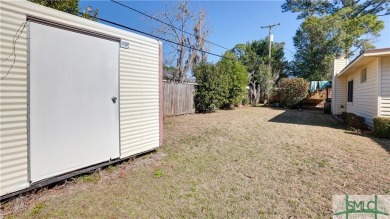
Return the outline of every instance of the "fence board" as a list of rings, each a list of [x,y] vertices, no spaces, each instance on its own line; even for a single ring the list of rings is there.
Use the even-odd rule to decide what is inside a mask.
[[[186,114],[195,113],[194,102],[195,84],[185,84],[170,82],[164,82],[164,115],[169,116]]]

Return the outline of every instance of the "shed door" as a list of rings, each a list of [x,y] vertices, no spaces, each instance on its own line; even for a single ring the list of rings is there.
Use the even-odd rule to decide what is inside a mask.
[[[118,76],[119,54],[119,43],[117,42],[46,25],[30,22],[30,46],[29,50],[30,72],[30,159],[31,182],[35,182],[49,177],[54,176],[119,157],[119,101],[114,102],[112,98],[118,98]]]

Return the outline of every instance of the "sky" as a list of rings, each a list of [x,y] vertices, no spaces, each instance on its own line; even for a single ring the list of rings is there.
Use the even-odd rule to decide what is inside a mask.
[[[192,1],[191,3],[193,8],[204,7],[207,11],[207,16],[208,24],[212,31],[207,40],[227,48],[232,48],[237,44],[262,39],[268,36],[268,29],[262,29],[259,27],[271,24],[280,23],[280,26],[273,28],[274,42],[285,42],[285,59],[292,60],[295,51],[292,39],[302,20],[296,20],[297,14],[288,12],[282,13],[281,5],[285,1],[226,1],[216,0],[214,1]],[[158,25],[158,22],[149,20],[144,16],[107,0],[94,1],[82,0],[80,2],[81,9],[89,6],[99,9],[99,17],[125,25],[151,34],[154,25]],[[122,3],[134,8],[147,14],[153,15],[167,7],[171,7],[175,1],[129,1],[116,0]],[[390,16],[384,16],[379,18],[385,22],[385,28],[382,32],[375,45],[378,48],[390,47]],[[221,55],[227,50],[211,45],[210,52]],[[170,47],[164,41],[164,53],[166,57],[169,53]],[[209,61],[216,62],[220,60],[220,57],[208,55]]]

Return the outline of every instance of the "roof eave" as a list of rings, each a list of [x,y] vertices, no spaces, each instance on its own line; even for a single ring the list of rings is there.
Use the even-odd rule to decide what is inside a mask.
[[[364,57],[364,53],[361,54],[350,63],[341,71],[335,76],[339,77],[349,70],[349,69]]]
[[[361,54],[350,63],[341,71],[335,76],[339,77],[348,72],[348,70],[362,59],[365,57],[375,57],[386,56],[390,56],[390,48],[386,48],[384,49],[370,50],[365,52]]]

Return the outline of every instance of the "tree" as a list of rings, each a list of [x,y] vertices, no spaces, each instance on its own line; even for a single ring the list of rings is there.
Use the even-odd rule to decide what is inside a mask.
[[[168,80],[170,81],[174,80],[174,76],[177,70],[174,66],[170,66],[164,65],[163,68],[163,78],[164,80]]]
[[[333,41],[338,43],[339,46],[347,57],[354,55],[354,51],[352,48],[360,49],[362,51],[374,47],[371,43],[372,39],[369,38],[372,37],[374,39],[378,37],[380,32],[384,27],[384,22],[379,20],[377,16],[372,14],[365,14],[354,16],[355,11],[351,8],[344,8],[325,18],[325,22],[331,22],[335,24],[331,29],[334,33]]]
[[[246,89],[248,82],[248,76],[244,65],[238,61],[236,56],[230,52],[226,52],[221,60],[215,65],[203,62],[193,68],[193,74],[196,78],[196,81],[198,85],[195,94],[195,106],[196,112],[204,113],[213,112],[216,108],[232,109],[234,105],[240,104],[246,94]]]
[[[296,33],[293,39],[297,51],[291,64],[291,74],[295,76],[302,77],[309,80],[329,80],[331,77],[332,61],[338,55],[342,54],[347,58],[353,56],[358,50],[363,51],[374,47],[371,42],[379,36],[379,32],[384,28],[383,22],[378,19],[378,13],[389,14],[388,8],[389,2],[385,0],[380,1],[374,0],[362,2],[358,0],[357,1],[345,0],[332,2],[321,0],[312,1],[302,0],[287,0],[282,6],[283,11],[288,11],[300,13],[297,18],[305,18]]]
[[[331,1],[321,0],[286,0],[286,2],[281,6],[282,8],[282,12],[288,12],[288,11],[296,13],[301,13],[298,15],[298,19],[300,19],[317,15],[321,16],[322,15],[331,13],[333,10],[333,4],[329,2]]]
[[[217,71],[215,65],[208,63],[202,63],[193,68],[193,73],[196,78],[198,85],[196,90],[194,99],[195,105],[195,109],[197,113],[210,113],[215,111],[215,109],[219,108],[227,95],[229,90],[228,85],[228,81],[226,75],[220,73],[220,71]]]
[[[176,43],[177,44],[171,44],[173,51],[172,56],[176,57],[176,66],[177,70],[173,79],[181,82],[187,81],[187,74],[192,67],[198,63],[207,61],[207,56],[205,52],[199,52],[201,51],[209,51],[209,46],[206,40],[210,32],[209,28],[207,26],[206,13],[205,9],[191,10],[189,5],[190,1],[188,0],[180,0],[173,8],[160,12],[155,16],[169,25],[163,24],[154,31],[158,34]],[[188,33],[192,33],[192,35],[186,34]]]
[[[216,69],[220,75],[227,79],[227,83],[228,91],[222,101],[221,107],[231,109],[235,105],[240,104],[243,99],[247,93],[246,88],[248,84],[248,75],[245,68],[243,64],[238,61],[236,56],[230,52],[226,52],[223,57],[221,61],[216,64]]]
[[[61,11],[78,16],[79,16],[92,20],[96,21],[98,13],[98,9],[93,10],[91,7],[88,7],[86,12],[85,10],[80,14],[79,0],[29,0],[29,1],[48,7]]]
[[[390,2],[387,0],[363,0],[365,1],[357,0],[336,0],[332,1],[324,0],[288,0],[281,6],[283,12],[289,11],[294,13],[298,13],[298,19],[303,19],[309,17],[318,16],[322,16],[332,14],[342,9],[347,8],[352,9],[352,13],[348,16],[352,17],[356,17],[369,14],[373,15],[380,16],[390,15]]]
[[[238,44],[230,51],[237,56],[239,61],[244,65],[249,75],[249,83],[251,94],[251,103],[255,105],[258,103],[260,96],[260,91],[264,92],[266,96],[269,96],[274,86],[280,78],[285,76],[285,71],[288,63],[284,60],[283,43],[273,43],[271,54],[271,60],[269,60],[268,53],[268,39],[266,38],[261,40],[249,42],[245,44]],[[270,61],[273,69],[270,71],[267,64]]]
[[[323,20],[315,17],[307,18],[300,26],[293,38],[294,45],[296,49],[296,52],[294,56],[294,60],[290,63],[291,67],[290,70],[292,75],[298,77],[302,77],[308,80],[330,80],[332,76],[331,72],[332,66],[332,61],[337,53],[341,53],[340,49],[332,39],[328,39],[327,35],[330,34],[329,30],[332,23],[323,22]]]

